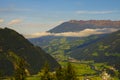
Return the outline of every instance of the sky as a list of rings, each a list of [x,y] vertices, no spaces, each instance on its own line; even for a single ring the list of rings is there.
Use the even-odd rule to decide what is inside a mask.
[[[0,0],[0,27],[2,28],[6,27],[11,28],[15,30],[24,35],[37,33],[40,32],[44,32],[49,30],[66,21],[73,20],[111,20],[120,20],[120,0]]]

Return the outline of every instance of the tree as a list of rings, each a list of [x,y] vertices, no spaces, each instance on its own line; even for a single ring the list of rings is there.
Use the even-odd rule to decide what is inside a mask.
[[[56,76],[57,80],[60,80],[65,79],[65,68],[58,67],[60,68],[56,69]]]
[[[45,63],[45,64],[42,70],[41,71],[41,80],[78,80],[76,75],[76,71],[75,71],[73,66],[69,63],[68,62],[67,66],[62,68],[63,67],[59,67],[58,70],[57,68],[55,72],[50,72],[50,69],[48,63]]]
[[[67,67],[65,73],[65,77],[66,75],[65,80],[78,80],[77,77],[76,72],[74,68],[71,64],[71,63],[68,62]]]
[[[7,56],[9,60],[13,63],[14,67],[14,76],[15,80],[25,80],[26,74],[26,70],[25,72],[26,68],[27,67],[28,67],[27,61],[26,63],[25,60],[17,55],[13,52],[12,51],[8,51],[8,56]]]
[[[53,80],[50,74],[50,70],[48,62],[46,62],[42,70],[41,71],[42,75],[41,76],[41,80]]]
[[[22,59],[20,59],[19,63],[18,63],[16,68],[15,71],[14,75],[15,79],[16,80],[25,80],[26,74],[25,70],[26,64],[24,60]]]

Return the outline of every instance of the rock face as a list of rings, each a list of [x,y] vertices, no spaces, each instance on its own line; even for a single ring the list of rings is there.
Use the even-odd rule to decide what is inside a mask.
[[[16,55],[16,58],[21,58],[25,60],[25,61],[29,66],[26,68],[31,72],[29,73],[34,74],[38,73],[45,63],[46,62],[48,62],[52,70],[55,68],[60,66],[56,61],[55,59],[50,56],[50,55],[46,53],[39,47],[37,47],[32,44],[26,39],[21,35],[15,31],[7,28],[3,29],[0,29],[0,73],[1,73],[6,76],[7,75],[12,75],[14,71],[15,66],[14,65],[13,63],[17,60],[13,60],[11,61],[12,58],[10,54],[11,52],[14,54],[11,54],[15,57]]]
[[[55,33],[70,32],[74,32],[83,30],[88,28],[90,29],[94,29],[101,28],[99,29],[104,28],[116,28],[120,29],[120,21],[116,21],[106,20],[90,20],[86,21],[80,20],[81,21],[74,20],[70,20],[70,21],[62,23],[63,24],[59,25],[52,29],[47,32],[50,32]]]

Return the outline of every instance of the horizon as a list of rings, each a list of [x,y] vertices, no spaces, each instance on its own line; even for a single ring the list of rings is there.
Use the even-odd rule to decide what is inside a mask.
[[[120,1],[118,0],[111,0],[107,1],[103,0],[99,1],[95,0],[88,1],[90,0],[55,0],[51,1],[47,0],[43,1],[25,0],[19,0],[21,1],[15,0],[1,0],[0,7],[0,28],[2,28],[7,27],[15,30],[20,33],[24,35],[32,34],[40,32],[44,32],[49,30],[64,22],[66,22],[72,20],[106,20],[119,21],[120,19],[120,4],[119,6]]]

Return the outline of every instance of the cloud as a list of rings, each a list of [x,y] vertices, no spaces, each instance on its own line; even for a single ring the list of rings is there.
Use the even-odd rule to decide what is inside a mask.
[[[9,25],[13,25],[21,23],[23,21],[20,19],[13,19],[15,20],[11,20],[8,24]]]
[[[113,32],[118,30],[119,29],[108,28],[104,28],[102,29],[85,29],[81,31],[77,32],[67,32],[54,34],[54,36],[60,36],[73,37],[86,37],[92,35],[99,34],[103,34]]]
[[[27,38],[35,38],[39,37],[52,35],[52,33],[46,32],[37,32],[39,33],[35,33],[30,35],[23,35]]]
[[[76,11],[77,14],[108,14],[115,13],[117,11]]]
[[[83,37],[95,34],[102,34],[102,32],[97,32],[97,30],[93,29],[85,29],[85,30],[78,32],[70,32],[58,33],[54,35],[56,36],[60,36],[73,37]]]
[[[70,32],[56,33],[42,32],[36,33],[29,35],[25,35],[26,38],[33,38],[45,36],[59,36],[72,37],[86,37],[92,35],[98,34],[102,34],[114,32],[118,30],[119,29],[109,28],[104,28],[102,29],[85,29],[81,31],[77,32]]]
[[[4,19],[0,19],[0,23],[3,23],[4,21]]]
[[[31,11],[31,9],[24,9],[26,8],[23,9],[11,7],[7,8],[0,8],[0,12],[14,12],[27,11]]]

